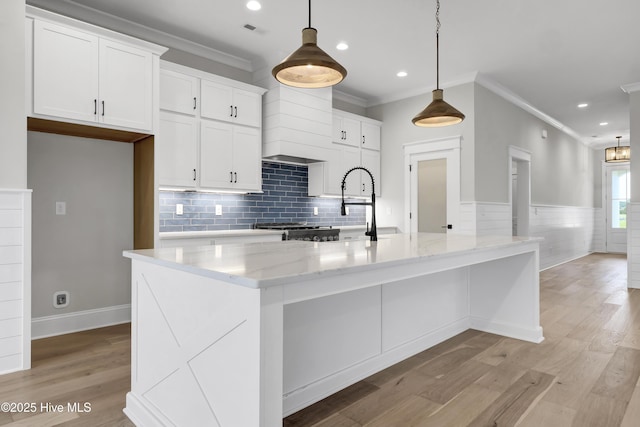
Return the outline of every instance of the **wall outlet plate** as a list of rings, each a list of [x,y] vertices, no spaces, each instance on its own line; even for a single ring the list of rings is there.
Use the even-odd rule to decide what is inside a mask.
[[[53,304],[54,308],[63,308],[68,306],[69,302],[69,293],[66,291],[59,291],[54,293],[53,298]]]
[[[313,215],[316,216],[318,215],[318,207],[313,207]]]
[[[55,204],[55,209],[56,215],[66,215],[66,202],[62,201],[57,201]]]
[[[222,215],[222,206],[223,205],[217,204],[215,206],[215,215],[218,216]]]
[[[183,204],[176,204],[176,215],[183,215],[184,211],[183,208]]]

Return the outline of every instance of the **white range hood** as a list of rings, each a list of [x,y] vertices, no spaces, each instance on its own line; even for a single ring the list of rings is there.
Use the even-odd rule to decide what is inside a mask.
[[[332,129],[332,88],[308,89],[299,89],[279,84],[267,92],[263,98],[263,158],[267,160],[274,160],[305,164],[329,160],[329,151],[331,147]]]

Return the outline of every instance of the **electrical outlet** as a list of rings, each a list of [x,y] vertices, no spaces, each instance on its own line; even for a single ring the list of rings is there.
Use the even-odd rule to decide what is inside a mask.
[[[222,215],[222,206],[223,205],[217,204],[215,206],[215,215],[218,216]]]
[[[318,207],[313,207],[313,215],[316,216],[318,215]]]
[[[66,215],[66,202],[60,201],[55,203],[55,209],[56,215]]]
[[[345,207],[345,212],[347,216],[350,214],[350,210],[348,206]]]
[[[62,308],[68,306],[69,302],[69,293],[66,291],[59,291],[54,293],[53,298],[53,304],[54,308]]]
[[[176,215],[183,215],[184,211],[183,208],[183,204],[176,204]]]

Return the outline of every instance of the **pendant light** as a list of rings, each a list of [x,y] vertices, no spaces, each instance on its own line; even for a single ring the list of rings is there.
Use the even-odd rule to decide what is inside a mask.
[[[346,69],[332,58],[325,52],[317,46],[317,30],[311,27],[311,0],[309,0],[309,23],[308,27],[302,30],[302,46],[295,51],[282,62],[273,68],[272,73],[275,78],[281,83],[290,86],[304,88],[321,88],[335,85],[341,81],[346,77],[347,73]]]
[[[414,117],[412,121],[414,125],[424,127],[438,127],[451,125],[459,123],[463,121],[465,117],[462,113],[443,100],[443,90],[439,88],[439,36],[440,22],[439,18],[440,2],[441,1],[437,0],[436,15],[436,58],[437,72],[436,89],[432,91],[433,100],[428,106]]]
[[[611,163],[624,162],[630,161],[630,146],[620,146],[620,142],[621,136],[617,136],[618,144],[617,146],[610,147],[605,149],[605,162]]]

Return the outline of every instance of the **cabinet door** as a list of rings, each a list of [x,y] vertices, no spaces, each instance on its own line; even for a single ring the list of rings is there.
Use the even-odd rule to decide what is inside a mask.
[[[233,165],[233,125],[216,121],[202,120],[201,126],[200,149],[200,186],[203,187],[219,189],[233,189],[235,179]]]
[[[259,129],[241,126],[234,126],[233,139],[233,159],[234,187],[237,189],[257,191],[261,190],[262,175],[261,166],[261,137]]]
[[[251,92],[239,89],[234,89],[233,92],[234,118],[234,123],[254,127],[260,127],[262,120],[262,100],[261,95]]]
[[[361,134],[362,132],[361,142],[362,148],[373,150],[380,150],[380,132],[381,134],[380,126],[362,121],[361,126]]]
[[[375,182],[375,192],[376,196],[380,196],[381,192],[380,167],[380,151],[361,149],[361,160],[362,166],[368,169],[373,175]],[[371,189],[371,177],[364,171],[362,171],[361,184],[362,195],[366,196],[370,196],[372,192]]]
[[[200,102],[198,98],[198,87],[199,79],[195,77],[169,70],[160,70],[160,108],[164,110],[172,111],[194,116],[197,112],[198,105]]]
[[[152,130],[152,113],[153,109],[152,94],[152,54],[146,51],[111,41],[100,39],[100,86],[99,90],[100,98],[100,119],[102,123],[148,131]]]
[[[340,182],[347,171],[354,167],[361,165],[360,156],[360,149],[355,147],[343,147],[342,152],[342,171],[340,177]],[[362,196],[361,185],[361,171],[355,170],[348,175],[346,182],[345,195],[352,196]]]
[[[360,121],[340,116],[334,114],[333,119],[333,142],[355,146],[360,146]]]
[[[96,111],[98,100],[98,53],[99,39],[95,36],[61,26],[36,20],[34,24],[34,60],[33,81],[34,113],[92,122],[96,120]]]
[[[160,128],[156,140],[158,179],[160,186],[174,186],[182,188],[195,188],[197,183],[197,150],[198,132],[197,123],[194,118],[167,112],[160,112]]]
[[[202,117],[223,121],[232,122],[235,114],[237,110],[234,110],[233,99],[233,91],[231,87],[203,79],[201,82],[201,101],[200,112]]]

